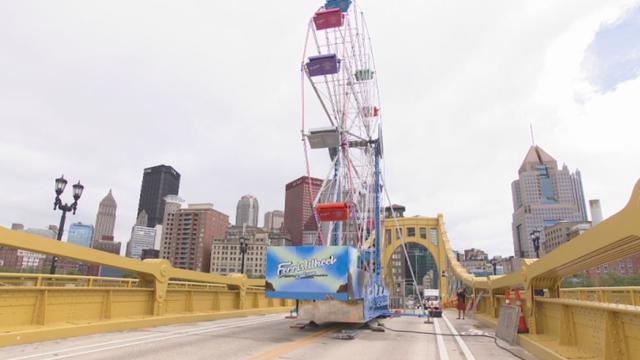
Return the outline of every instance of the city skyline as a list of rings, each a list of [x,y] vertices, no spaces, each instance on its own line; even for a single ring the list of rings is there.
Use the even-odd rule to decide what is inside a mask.
[[[249,192],[259,198],[263,209],[283,209],[284,183],[307,173],[300,140],[300,54],[304,45],[300,33],[313,6],[303,2],[288,2],[281,21],[267,23],[259,15],[271,10],[269,5],[257,2],[250,8],[231,10],[230,4],[170,5],[149,9],[141,4],[106,12],[103,7],[86,4],[42,4],[39,12],[27,3],[0,4],[0,46],[5,49],[8,72],[0,75],[0,118],[8,119],[0,141],[0,164],[7,170],[3,192],[7,207],[0,211],[0,224],[7,227],[14,221],[40,227],[58,223],[60,215],[51,209],[54,179],[63,172],[72,184],[80,179],[86,186],[76,214],[68,217],[69,222],[93,223],[100,198],[112,187],[119,201],[116,241],[126,243],[136,218],[141,169],[158,164],[171,164],[182,173],[180,195],[189,201],[213,202],[216,208],[232,217],[238,198]],[[375,46],[386,51],[376,53],[384,119],[385,173],[391,202],[406,205],[409,214],[432,216],[443,212],[453,246],[460,249],[470,240],[493,255],[512,253],[510,184],[529,144],[529,125],[533,122],[537,143],[582,173],[585,197],[602,199],[605,218],[624,207],[640,174],[640,144],[634,139],[640,127],[633,117],[640,79],[616,63],[634,42],[616,41],[608,47],[601,46],[604,35],[624,40],[638,28],[617,26],[638,10],[638,1],[585,2],[578,10],[570,3],[487,5],[449,4],[443,8],[430,3],[407,3],[400,10],[372,2],[365,4]],[[327,153],[311,152],[310,175],[324,179]],[[73,147],[51,146],[50,135],[73,128]],[[305,109],[308,126],[326,126],[320,108]],[[410,50],[398,40],[398,34],[423,34],[425,39]],[[254,66],[258,53],[269,67],[262,71],[243,71]],[[90,24],[68,15],[79,11],[98,20]],[[209,14],[235,14],[211,23]],[[445,26],[453,22],[470,23],[467,27]],[[68,189],[61,197],[68,202],[71,196]],[[149,19],[145,26],[131,19]],[[219,26],[232,30],[221,36]],[[544,31],[538,30],[541,20],[547,24]],[[172,79],[170,86],[158,79]]]

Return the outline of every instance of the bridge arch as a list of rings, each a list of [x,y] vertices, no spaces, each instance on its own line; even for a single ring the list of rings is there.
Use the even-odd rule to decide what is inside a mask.
[[[444,232],[443,219],[442,214],[437,217],[402,217],[395,220],[392,218],[386,218],[384,222],[383,250],[382,261],[384,272],[384,278],[389,289],[395,288],[395,277],[399,275],[395,271],[393,261],[393,255],[396,250],[402,247],[402,245],[416,244],[426,248],[435,260],[437,271],[434,275],[438,277],[439,290],[440,296],[443,300],[447,298],[449,284],[446,276],[441,275],[448,268],[447,257],[447,243],[444,239],[443,232]],[[416,279],[419,283],[422,279]],[[404,254],[402,258],[404,261]]]

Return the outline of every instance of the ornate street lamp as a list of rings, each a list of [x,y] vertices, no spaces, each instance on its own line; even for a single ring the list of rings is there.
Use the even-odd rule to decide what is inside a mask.
[[[55,191],[56,195],[54,203],[54,210],[60,209],[62,213],[58,230],[57,239],[59,242],[62,238],[66,219],[66,213],[70,211],[75,215],[77,208],[78,201],[83,193],[84,187],[79,181],[72,186],[73,190],[73,197],[74,201],[70,206],[66,203],[63,204],[59,196],[63,193],[68,182],[63,175],[55,180]],[[57,257],[53,256],[50,270],[50,274],[55,274],[56,268]]]
[[[247,251],[248,247],[248,241],[249,239],[245,237],[240,237],[240,250],[239,248],[241,255],[241,273],[244,274],[245,264],[245,255]]]
[[[540,240],[540,234],[541,234],[540,230],[535,229],[537,230],[533,230],[530,234],[530,237],[536,254],[536,258],[539,258]]]

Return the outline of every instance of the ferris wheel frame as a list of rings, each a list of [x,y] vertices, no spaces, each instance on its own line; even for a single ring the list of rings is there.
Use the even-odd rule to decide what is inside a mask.
[[[318,227],[317,241],[325,245],[349,245],[362,248],[370,236],[380,237],[380,219],[381,165],[379,161],[383,154],[381,116],[379,105],[379,90],[377,85],[375,64],[371,47],[371,42],[362,12],[355,3],[342,17],[341,26],[318,29],[317,17],[319,13],[334,11],[332,16],[336,16],[335,9],[321,10],[309,22],[303,60],[301,68],[308,83],[312,88],[326,116],[330,126],[306,130],[303,123],[302,131],[305,136],[305,143],[310,149],[328,148],[331,162],[322,186],[313,202],[313,208],[317,209],[320,204],[331,203],[348,203],[351,211],[349,219],[331,221],[328,225],[319,221],[318,212],[314,213]],[[315,55],[307,54],[307,46],[311,37],[315,46]]]

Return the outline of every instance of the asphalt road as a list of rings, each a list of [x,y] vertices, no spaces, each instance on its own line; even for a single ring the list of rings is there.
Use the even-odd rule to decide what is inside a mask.
[[[484,338],[441,336],[390,331],[378,332],[356,326],[347,326],[339,324],[323,324],[317,327],[291,328],[298,321],[285,319],[283,314],[276,314],[160,327],[71,338],[26,345],[0,348],[0,359],[26,360],[61,359],[118,359],[122,360],[139,359],[157,360],[164,359],[247,359],[256,360],[279,359],[305,360],[342,359],[356,360],[385,359],[436,359],[445,360],[468,359],[483,359],[500,360],[517,358],[495,346],[492,340]],[[386,328],[450,334],[452,327],[463,334],[490,332],[469,320],[456,320],[454,312],[447,312],[446,318],[438,319],[432,324],[425,324],[423,318],[411,317],[384,319]],[[535,358],[520,348],[510,348],[528,360]]]

